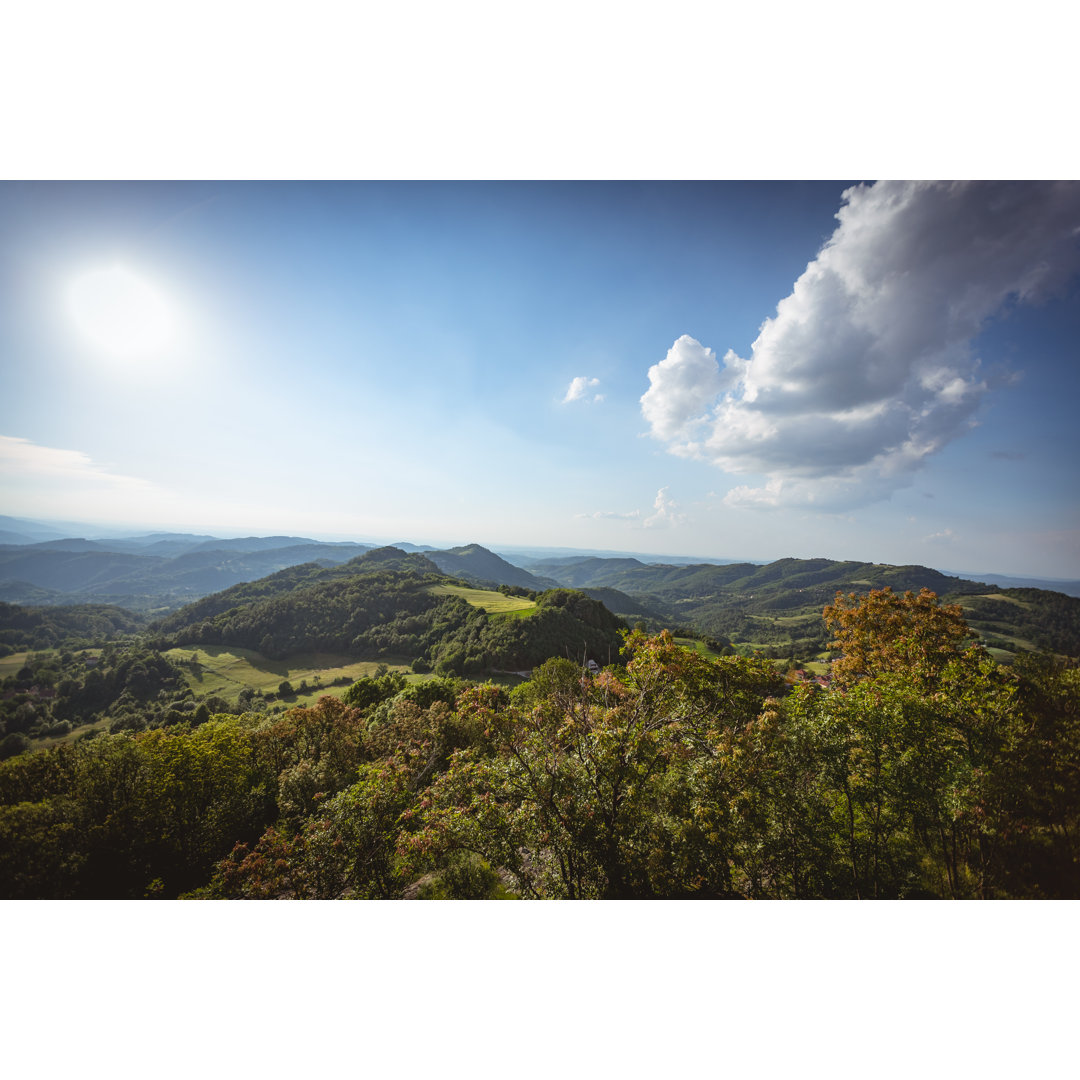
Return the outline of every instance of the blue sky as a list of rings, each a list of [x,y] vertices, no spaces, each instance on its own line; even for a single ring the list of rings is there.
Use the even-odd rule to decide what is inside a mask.
[[[0,514],[224,534],[271,533],[425,542],[560,546],[753,559],[820,556],[1054,577],[1080,577],[1080,515],[1077,503],[1080,184],[934,186],[848,182],[494,183],[7,183],[0,185],[0,470]]]

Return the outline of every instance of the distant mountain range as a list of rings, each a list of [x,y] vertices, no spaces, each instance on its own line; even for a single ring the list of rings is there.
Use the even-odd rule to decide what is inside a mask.
[[[793,641],[806,653],[820,651],[827,636],[819,612],[837,593],[889,586],[898,591],[926,588],[965,606],[970,624],[990,640],[1000,640],[1002,648],[1023,647],[1050,648],[1073,655],[1074,612],[1059,601],[1080,596],[1080,583],[983,575],[977,581],[922,566],[903,566],[822,559],[781,559],[768,564],[694,561],[645,555],[576,553],[521,548],[501,555],[476,543],[442,550],[406,542],[378,549],[370,543],[328,542],[293,536],[223,538],[174,532],[118,537],[40,537],[49,528],[25,520],[0,517],[0,536],[19,536],[21,542],[0,544],[0,601],[29,606],[112,604],[148,616],[161,616],[202,598],[297,567],[315,570],[341,566],[373,550],[404,552],[442,573],[476,586],[509,586],[537,593],[556,587],[580,589],[630,623],[686,628],[722,639],[770,647]]]
[[[309,562],[331,565],[345,562],[371,549],[372,544],[330,544],[299,537],[256,537],[233,539],[153,534],[143,537],[97,540],[73,538],[0,546],[0,600],[22,604],[109,603],[143,612],[167,610],[242,582],[250,581],[288,567]]]

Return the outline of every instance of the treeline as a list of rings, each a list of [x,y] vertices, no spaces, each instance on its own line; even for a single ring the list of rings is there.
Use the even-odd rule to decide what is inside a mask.
[[[578,661],[550,659],[514,691],[442,680],[406,687],[398,674],[358,680],[345,695],[274,718],[250,714],[102,738],[0,764],[0,874],[7,896],[353,897],[756,898],[1079,897],[1080,882],[1080,667],[1027,657],[1001,667],[970,641],[959,608],[939,606],[933,596],[884,593],[838,599],[825,613],[840,653],[831,689],[803,686],[787,693],[767,661],[730,656],[711,661],[662,635],[630,634],[625,662],[590,676]]]
[[[95,646],[118,637],[135,634],[145,626],[145,619],[122,608],[106,605],[76,605],[68,607],[33,608],[0,602],[0,657],[24,650],[41,650],[59,647],[77,649]]]

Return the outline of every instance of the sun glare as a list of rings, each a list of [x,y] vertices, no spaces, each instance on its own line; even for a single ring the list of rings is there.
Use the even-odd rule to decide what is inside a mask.
[[[175,338],[176,324],[173,309],[158,290],[144,278],[122,266],[111,266],[90,270],[73,281],[68,296],[70,312],[78,329],[98,350],[122,359],[139,359],[160,353]]]

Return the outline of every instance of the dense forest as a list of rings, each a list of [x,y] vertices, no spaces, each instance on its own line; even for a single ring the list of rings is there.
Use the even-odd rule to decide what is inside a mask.
[[[105,605],[76,605],[65,607],[29,608],[0,602],[0,657],[25,649],[46,649],[63,645],[68,648],[91,647],[121,636],[135,634],[145,626],[144,619],[122,608]]]
[[[433,587],[450,582],[428,559],[390,548],[376,550],[338,567],[323,569],[311,566],[293,568],[254,583],[239,586],[189,606],[160,621],[150,637],[159,649],[196,643],[241,646],[275,658],[306,650],[323,650],[372,657],[408,656],[416,672],[475,674],[494,669],[528,669],[557,654],[606,662],[619,656],[623,623],[599,602],[576,590],[551,589],[537,595],[537,611],[526,620],[491,616],[454,595],[440,595]]]
[[[837,595],[822,613],[838,657],[826,682],[786,682],[781,669],[763,657],[713,656],[677,644],[668,633],[623,632],[622,653],[594,669],[581,654],[549,657],[516,687],[466,682],[451,672],[413,683],[394,672],[357,679],[344,695],[274,715],[196,710],[145,731],[118,730],[0,762],[0,880],[6,897],[417,898],[1047,898],[1080,896],[1080,674],[1076,661],[1032,654],[1001,665],[971,638],[962,609],[922,592]],[[137,702],[174,693],[169,671],[120,669],[102,654],[101,675]],[[590,613],[589,598],[567,590],[549,594],[553,615]],[[460,626],[444,598],[435,602],[467,658],[475,609]],[[391,569],[391,591],[408,586],[408,573]],[[229,609],[207,619],[225,633]],[[505,625],[540,625],[541,612]]]

